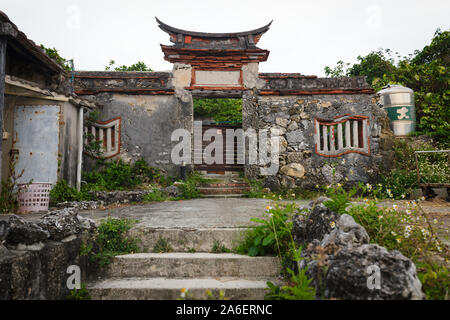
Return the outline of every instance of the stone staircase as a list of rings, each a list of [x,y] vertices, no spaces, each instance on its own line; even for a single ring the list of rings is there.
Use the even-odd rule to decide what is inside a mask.
[[[212,179],[213,182],[200,184],[198,188],[203,197],[216,198],[223,198],[244,197],[244,192],[250,190],[249,185],[240,177],[238,172],[228,172],[224,175],[218,174],[204,174],[205,177]]]
[[[124,255],[115,257],[113,261],[103,273],[101,279],[88,284],[88,289],[93,299],[152,299],[179,299],[181,294],[181,289],[187,289],[187,298],[196,299],[205,299],[207,289],[217,298],[222,290],[226,298],[237,299],[260,300],[264,298],[267,281],[280,282],[280,266],[277,257],[252,257],[230,253],[211,253],[215,243],[230,249],[234,241],[242,235],[242,228],[215,228],[193,229],[184,228],[153,229],[147,227],[132,229],[131,235],[140,235],[142,253]],[[157,242],[162,239],[171,246],[174,251],[166,253],[150,253]]]

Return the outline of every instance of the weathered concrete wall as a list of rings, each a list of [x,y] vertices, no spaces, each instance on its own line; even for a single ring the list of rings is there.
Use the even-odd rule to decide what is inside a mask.
[[[173,95],[158,96],[150,95],[103,94],[96,96],[96,101],[104,106],[100,112],[100,120],[104,121],[118,117],[121,117],[121,131],[120,135],[121,143],[121,150],[119,155],[113,159],[119,158],[127,162],[136,160],[142,156],[150,165],[162,168],[172,175],[177,175],[178,171],[177,167],[171,163],[170,156],[172,148],[176,143],[171,143],[171,134],[175,129],[184,128],[191,130],[192,126],[192,101],[184,102]]]
[[[243,97],[243,128],[266,129],[272,129],[280,134],[280,142],[279,171],[276,175],[264,176],[267,186],[273,189],[277,189],[281,187],[300,187],[312,189],[317,185],[342,182],[351,183],[375,181],[381,166],[389,167],[391,156],[391,134],[386,113],[377,105],[375,96],[370,93],[364,78],[349,78],[323,79],[299,77],[282,77],[278,75],[273,77],[265,76],[268,80],[264,89],[260,91],[256,90],[246,92]],[[335,157],[326,157],[315,152],[315,118],[332,120],[345,114],[367,116],[369,121],[368,129],[370,146],[370,155],[366,155],[352,152]],[[246,165],[246,175],[253,178],[260,176],[260,168],[256,165]],[[295,96],[295,92],[302,93]]]
[[[1,171],[2,169],[1,176],[3,182],[7,179],[10,168],[9,167],[9,163],[10,151],[12,146],[13,140],[14,113],[15,97],[7,95],[5,95],[5,106],[3,116],[3,131],[8,133],[8,138],[1,141],[2,143],[2,149],[1,160],[2,162]]]
[[[183,88],[189,84],[190,79],[190,68],[185,72],[188,76],[183,76],[183,69],[178,68],[181,73],[175,82],[171,72],[78,72],[76,76],[75,89],[78,94],[83,94],[87,98],[96,102],[102,106],[100,110],[100,121],[106,121],[114,118],[121,117],[121,149],[120,154],[112,158],[112,160],[120,158],[125,161],[134,161],[142,157],[152,166],[162,168],[170,174],[175,176],[179,174],[179,168],[171,162],[170,155],[173,147],[177,142],[171,143],[171,135],[174,130],[182,128],[192,132],[193,120],[193,109],[192,96]],[[89,170],[93,162],[87,159],[83,170]]]

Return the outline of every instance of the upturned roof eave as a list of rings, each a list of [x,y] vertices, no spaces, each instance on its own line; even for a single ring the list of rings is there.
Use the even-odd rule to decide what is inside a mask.
[[[269,30],[271,24],[272,24],[273,20],[266,25],[262,27],[253,30],[241,32],[227,33],[210,33],[191,31],[176,28],[168,25],[164,23],[156,17],[155,18],[158,24],[159,28],[168,33],[181,34],[185,35],[192,36],[207,38],[233,38],[246,36],[251,35],[255,35],[262,34]]]

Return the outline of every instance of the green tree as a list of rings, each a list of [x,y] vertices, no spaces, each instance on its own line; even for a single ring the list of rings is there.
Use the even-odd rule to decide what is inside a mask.
[[[105,71],[154,71],[149,67],[144,63],[145,62],[140,61],[130,66],[123,65],[121,66],[115,66],[115,60],[110,60],[109,65],[105,67]]]
[[[43,50],[50,58],[54,60],[60,65],[67,71],[71,71],[72,69],[71,64],[70,66],[69,60],[65,59],[66,58],[61,57],[57,49],[55,48],[48,48],[41,44],[40,46]]]
[[[325,67],[325,73],[329,76],[351,76],[364,75],[373,88],[377,91],[387,84],[399,84],[414,89],[418,128],[418,132],[431,136],[445,148],[450,146],[450,100],[450,92],[449,88],[450,82],[449,70],[450,58],[450,31],[442,31],[438,28],[430,44],[408,56],[400,57],[397,53],[398,63],[393,57],[393,52],[389,49],[374,51],[363,57],[358,55],[358,62],[348,69],[344,68],[350,64],[338,60],[336,68]]]
[[[238,123],[242,121],[242,99],[218,98],[211,98],[207,99],[194,99],[194,117],[208,117],[213,118],[217,122]]]

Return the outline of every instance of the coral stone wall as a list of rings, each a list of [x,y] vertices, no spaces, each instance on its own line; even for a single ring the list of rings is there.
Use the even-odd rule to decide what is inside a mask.
[[[324,94],[284,96],[259,95],[257,91],[245,93],[243,101],[243,123],[244,129],[251,127],[257,129],[270,129],[280,134],[280,143],[279,170],[276,175],[264,176],[267,186],[274,190],[283,187],[295,187],[314,188],[317,184],[321,185],[336,182],[348,182],[353,183],[374,181],[381,168],[390,165],[391,134],[388,127],[388,121],[386,113],[376,103],[376,97],[372,94]],[[317,153],[315,146],[317,141],[314,136],[316,134],[315,119],[323,119],[333,121],[337,117],[345,115],[368,117],[368,127],[369,155],[352,152],[338,156],[324,156]],[[246,166],[246,175],[255,178],[259,176],[259,166]]]

